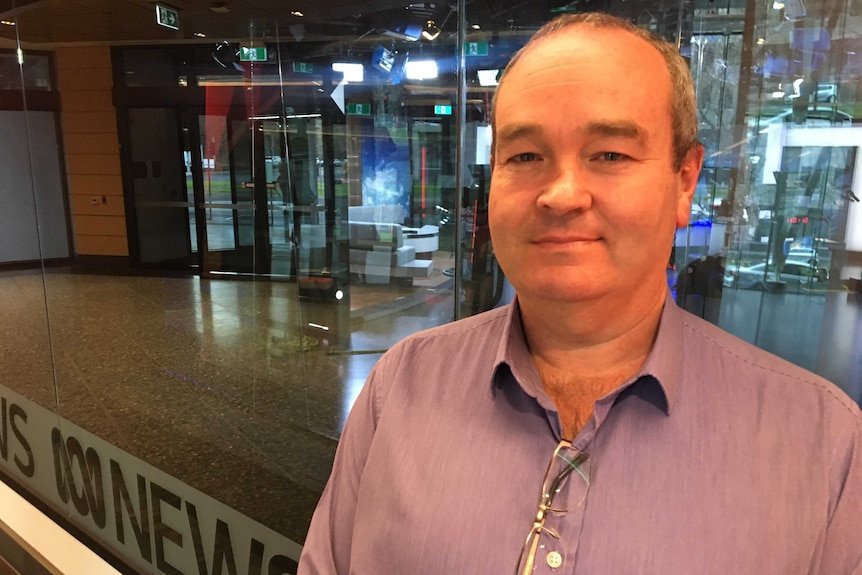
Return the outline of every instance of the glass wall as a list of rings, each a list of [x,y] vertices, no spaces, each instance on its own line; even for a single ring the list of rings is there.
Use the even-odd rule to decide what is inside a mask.
[[[507,304],[514,295],[494,257],[487,222],[491,143],[490,108],[500,70],[541,24],[562,13],[594,8],[629,18],[677,43],[694,76],[706,159],[687,227],[678,231],[668,265],[668,283],[679,305],[768,350],[822,374],[862,402],[858,293],[862,276],[859,197],[862,18],[858,3],[628,2],[414,3],[391,1],[286,9],[282,2],[259,2],[259,8],[174,2],[181,9],[124,3],[105,12],[98,2],[58,2],[18,2],[0,16],[0,124],[14,126],[10,166],[33,166],[0,183],[0,204],[18,227],[0,225],[0,289],[2,293],[0,475],[118,562],[142,573],[292,573],[313,509],[326,480],[345,417],[376,359],[395,342],[411,333]]]

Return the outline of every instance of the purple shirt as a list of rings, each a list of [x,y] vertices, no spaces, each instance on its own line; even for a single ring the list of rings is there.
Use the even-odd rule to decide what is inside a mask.
[[[582,505],[553,520],[564,546],[565,564],[553,570],[540,550],[535,573],[705,575],[862,575],[862,411],[841,391],[826,380],[755,347],[678,308],[669,297],[664,309],[657,338],[648,360],[638,374],[595,404],[593,416],[574,440],[574,446],[590,454],[592,481]],[[537,511],[542,480],[562,428],[554,405],[545,392],[527,349],[516,304],[408,337],[386,353],[373,370],[350,415],[335,457],[333,472],[312,520],[298,574],[407,575],[512,574]]]

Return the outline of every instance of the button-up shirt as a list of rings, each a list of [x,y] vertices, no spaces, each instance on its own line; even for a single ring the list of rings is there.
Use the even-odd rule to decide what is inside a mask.
[[[652,351],[639,373],[594,404],[594,414],[572,442],[590,456],[591,480],[585,496],[570,513],[548,515],[559,538],[560,557],[538,549],[535,573],[705,575],[862,575],[862,411],[830,382],[753,346],[684,311],[667,298]],[[558,412],[544,390],[526,344],[516,300],[512,305],[408,337],[388,351],[374,368],[346,423],[330,478],[314,516],[300,563],[299,575],[512,574],[536,515],[545,471],[562,434]]]

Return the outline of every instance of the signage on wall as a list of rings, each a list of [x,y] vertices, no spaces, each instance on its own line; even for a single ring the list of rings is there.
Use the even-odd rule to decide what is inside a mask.
[[[348,115],[352,115],[369,116],[371,112],[371,105],[367,103],[349,103],[346,107]]]
[[[434,105],[434,113],[438,115],[452,115],[452,105]]]
[[[489,56],[489,42],[467,42],[465,45],[465,50],[466,56]]]
[[[233,575],[295,575],[301,546],[278,533],[120,449],[12,391],[0,385],[0,470],[25,486],[54,508],[60,510],[79,527],[107,546],[142,574],[176,574],[223,573]]]
[[[156,12],[156,20],[159,25],[175,30],[179,30],[179,18],[178,11],[168,7],[157,4],[155,5]]]
[[[241,47],[240,52],[240,61],[249,62],[265,62],[267,59],[267,47]]]
[[[314,68],[313,64],[304,62],[293,62],[292,64],[293,72],[298,73],[310,74],[314,72]]]

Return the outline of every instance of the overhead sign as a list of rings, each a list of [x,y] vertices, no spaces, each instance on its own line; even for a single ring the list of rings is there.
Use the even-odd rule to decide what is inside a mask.
[[[438,115],[452,115],[452,105],[434,105],[434,113]]]
[[[314,72],[313,64],[309,63],[301,62],[293,62],[292,66],[294,72],[299,73],[305,73],[309,74]]]
[[[161,5],[156,4],[156,11],[157,23],[162,26],[175,30],[179,30],[179,20],[178,11]]]
[[[368,103],[351,103],[346,106],[348,116],[349,115],[357,115],[366,116],[370,115],[371,111],[371,105]]]
[[[489,52],[489,42],[469,42],[465,44],[465,48],[466,56],[488,56]]]
[[[257,47],[253,48],[247,47],[241,47],[240,52],[240,60],[246,62],[258,62],[267,60],[267,51],[266,47]]]

